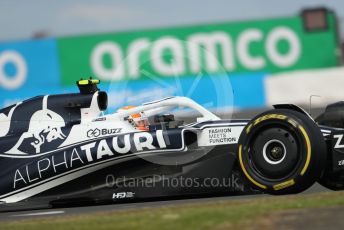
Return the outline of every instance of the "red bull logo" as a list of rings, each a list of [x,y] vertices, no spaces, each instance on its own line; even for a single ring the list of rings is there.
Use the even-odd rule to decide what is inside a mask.
[[[43,101],[42,110],[39,110],[34,113],[30,119],[28,131],[23,133],[16,144],[10,150],[6,152],[8,154],[25,155],[29,154],[20,150],[19,147],[23,144],[25,140],[30,139],[29,143],[34,147],[36,155],[37,154],[41,153],[41,148],[43,144],[52,142],[52,141],[60,139],[62,140],[66,138],[61,129],[61,128],[65,127],[65,121],[60,115],[53,111],[47,108],[47,102],[48,96],[44,96]]]

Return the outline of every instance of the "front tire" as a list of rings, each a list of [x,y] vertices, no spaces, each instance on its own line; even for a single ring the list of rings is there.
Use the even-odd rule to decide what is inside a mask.
[[[326,146],[322,135],[317,125],[306,115],[297,111],[282,109],[276,109],[261,114],[252,119],[247,125],[243,131],[240,138],[238,148],[238,157],[241,169],[244,174],[252,186],[270,194],[281,194],[298,193],[304,191],[312,185],[318,180],[325,167],[326,155]]]

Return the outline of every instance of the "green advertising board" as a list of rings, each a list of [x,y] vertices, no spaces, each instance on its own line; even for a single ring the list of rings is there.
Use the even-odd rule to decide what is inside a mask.
[[[194,76],[202,72],[214,75],[224,73],[246,74],[252,72],[259,72],[272,73],[282,71],[329,67],[338,65],[336,53],[337,49],[335,16],[331,13],[327,13],[328,29],[324,31],[318,31],[308,32],[304,30],[302,18],[298,16],[286,18],[228,23],[221,23],[148,30],[112,33],[58,38],[59,58],[63,85],[73,85],[78,78],[91,75],[104,81],[122,81],[146,79],[153,76],[157,78],[161,77],[178,76],[183,77]]]

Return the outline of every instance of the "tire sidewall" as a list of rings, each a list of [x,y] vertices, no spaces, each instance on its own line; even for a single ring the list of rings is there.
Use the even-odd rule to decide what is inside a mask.
[[[326,158],[326,147],[324,139],[318,127],[311,118],[301,112],[284,109],[275,109],[263,113],[255,117],[247,124],[242,133],[239,140],[238,151],[239,157],[239,164],[245,176],[253,186],[265,192],[272,194],[276,194],[297,193],[303,191],[313,185],[319,178],[325,166]],[[280,181],[276,180],[272,181],[263,179],[253,170],[249,167],[248,156],[248,149],[258,132],[269,126],[270,127],[283,124],[285,128],[288,127],[294,132],[302,146],[299,146],[301,157],[301,162],[294,171],[288,177]]]

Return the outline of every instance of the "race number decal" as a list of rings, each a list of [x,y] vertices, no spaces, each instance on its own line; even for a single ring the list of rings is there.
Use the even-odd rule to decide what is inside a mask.
[[[239,138],[244,126],[234,126],[232,127],[224,127],[206,128],[202,130],[203,131],[198,134],[198,146],[210,146],[217,145],[234,144],[238,143]]]

